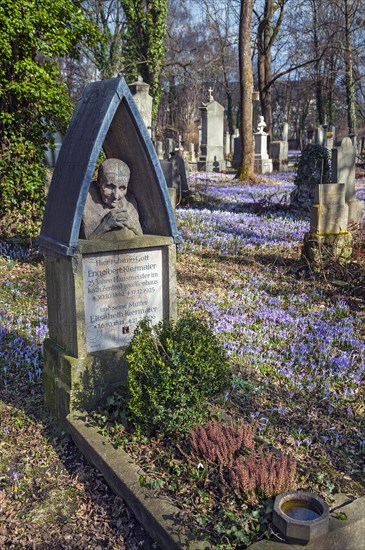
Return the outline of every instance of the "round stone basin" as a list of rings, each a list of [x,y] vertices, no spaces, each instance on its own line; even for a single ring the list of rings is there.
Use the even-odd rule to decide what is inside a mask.
[[[279,530],[286,540],[293,543],[305,544],[327,533],[329,521],[329,509],[327,504],[319,497],[311,493],[296,491],[292,491],[277,496],[275,500],[273,514],[273,523]]]

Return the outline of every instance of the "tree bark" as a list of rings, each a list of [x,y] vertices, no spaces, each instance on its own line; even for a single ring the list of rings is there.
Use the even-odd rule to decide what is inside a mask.
[[[353,57],[351,35],[351,20],[349,0],[344,0],[345,30],[345,47],[346,87],[347,113],[348,128],[349,134],[356,134],[356,118],[355,95],[355,88],[353,74]]]
[[[253,76],[251,54],[251,36],[252,24],[253,0],[241,0],[240,13],[239,36],[239,60],[240,82],[240,101],[241,105],[240,114],[241,161],[237,176],[240,180],[254,176],[254,148],[253,137],[252,114],[253,109],[252,104]]]
[[[265,0],[264,11],[264,15],[260,22],[258,30],[258,84],[260,96],[261,111],[267,126],[265,130],[271,137],[272,125],[271,88],[265,85],[272,80],[271,44],[271,41],[273,33],[273,25],[272,21],[273,17],[273,6],[274,0]]]
[[[321,65],[322,61],[320,55],[319,47],[318,24],[318,8],[316,0],[312,0],[312,24],[313,36],[314,58],[316,59],[314,67],[315,69],[315,83],[316,97],[317,119],[319,125],[325,125],[325,117],[323,103],[323,78],[321,72]]]

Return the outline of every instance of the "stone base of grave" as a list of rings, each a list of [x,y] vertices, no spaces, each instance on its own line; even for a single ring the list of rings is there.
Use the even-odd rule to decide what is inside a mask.
[[[176,319],[176,245],[171,237],[144,236],[118,241],[79,241],[78,249],[72,257],[62,257],[50,254],[45,255],[49,328],[49,337],[44,344],[45,366],[43,376],[46,407],[56,417],[60,425],[64,424],[66,416],[74,410],[90,410],[118,387],[124,386],[127,375],[127,366],[124,358],[125,350],[133,335],[135,326],[143,319],[148,319],[154,324],[163,319]]]
[[[104,398],[109,395],[117,388],[125,385],[127,376],[127,365],[124,359],[124,349],[105,350],[98,354],[89,354],[83,357],[74,357],[66,355],[65,351],[49,338],[44,341],[44,351],[45,365],[43,373],[43,382],[46,408],[57,421],[58,425],[63,426],[67,415],[71,412],[77,410],[81,407],[85,410],[92,410]]]
[[[348,223],[355,228],[362,228],[364,223],[364,201],[355,200],[351,200],[347,202],[349,210],[348,219],[349,217]]]
[[[259,158],[255,158],[254,165],[254,172],[258,174],[262,174],[271,173],[273,172],[273,164],[271,159],[269,158],[265,159]]]
[[[321,266],[325,263],[332,262],[336,262],[342,265],[346,264],[350,257],[351,257],[353,240],[352,233],[348,232],[330,235],[321,235],[311,232],[307,232],[304,237],[304,241],[302,251],[302,257],[311,263],[315,268]]]

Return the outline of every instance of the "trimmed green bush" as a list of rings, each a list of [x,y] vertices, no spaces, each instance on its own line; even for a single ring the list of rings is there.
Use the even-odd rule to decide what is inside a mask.
[[[140,323],[126,352],[126,358],[129,366],[126,411],[128,420],[145,433],[170,433],[187,430],[193,424],[207,417],[207,403],[209,398],[227,389],[230,383],[230,370],[228,360],[223,349],[218,343],[214,334],[207,324],[193,317],[183,317],[175,323],[164,321],[152,327],[146,322]]]

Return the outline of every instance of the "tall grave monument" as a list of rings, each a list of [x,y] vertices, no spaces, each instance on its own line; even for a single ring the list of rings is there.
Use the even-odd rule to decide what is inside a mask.
[[[201,115],[200,138],[200,154],[198,164],[198,170],[220,170],[225,167],[224,152],[224,107],[214,99],[212,92],[212,88],[209,88],[209,99],[207,103],[202,103],[200,109]]]
[[[49,336],[44,345],[45,362],[44,377],[46,405],[62,424],[69,412],[94,406],[100,399],[126,380],[127,369],[124,360],[124,351],[139,321],[147,320],[153,323],[176,316],[176,274],[175,267],[176,243],[179,239],[170,198],[158,159],[149,134],[124,79],[117,78],[89,84],[77,105],[60,153],[50,188],[39,243],[45,257],[49,326]],[[107,159],[94,172],[102,148]]]

